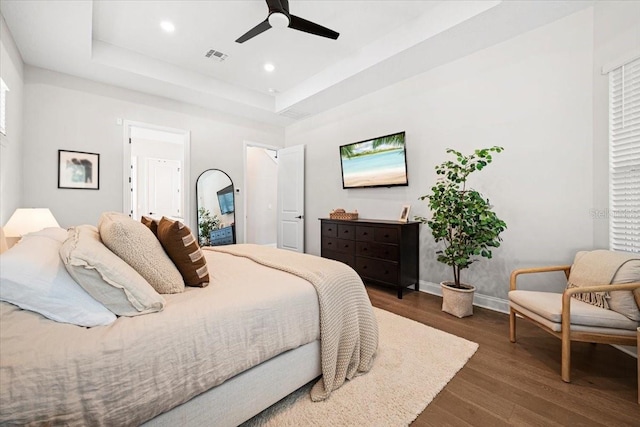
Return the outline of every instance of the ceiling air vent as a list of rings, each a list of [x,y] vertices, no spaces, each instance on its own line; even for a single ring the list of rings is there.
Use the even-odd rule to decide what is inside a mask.
[[[310,116],[312,114],[303,111],[297,110],[290,108],[277,113],[281,116],[297,120]]]
[[[205,52],[205,57],[208,58],[216,60],[220,62],[224,61],[228,56],[228,55],[216,50],[212,49],[210,49],[206,54]]]

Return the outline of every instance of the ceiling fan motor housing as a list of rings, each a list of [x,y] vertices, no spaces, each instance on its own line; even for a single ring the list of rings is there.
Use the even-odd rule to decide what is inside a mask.
[[[275,28],[284,28],[288,27],[290,23],[290,19],[285,13],[279,12],[271,12],[268,18],[268,21],[271,26]]]

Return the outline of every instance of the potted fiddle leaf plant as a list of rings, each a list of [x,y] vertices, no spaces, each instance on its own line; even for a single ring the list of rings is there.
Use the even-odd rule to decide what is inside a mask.
[[[490,148],[476,150],[468,156],[452,149],[447,149],[447,153],[455,155],[455,159],[446,161],[435,167],[438,179],[430,194],[420,197],[420,200],[428,200],[428,205],[432,213],[431,219],[416,216],[416,220],[428,225],[437,244],[442,243],[444,248],[436,252],[438,261],[452,267],[453,281],[442,282],[443,303],[442,310],[461,318],[473,314],[473,295],[476,287],[461,282],[461,271],[482,257],[490,259],[492,255],[492,248],[499,247],[501,240],[500,235],[506,228],[506,224],[493,211],[489,200],[477,191],[467,187],[467,181],[470,175],[485,168],[493,159],[492,154],[503,152],[503,147],[494,146]]]

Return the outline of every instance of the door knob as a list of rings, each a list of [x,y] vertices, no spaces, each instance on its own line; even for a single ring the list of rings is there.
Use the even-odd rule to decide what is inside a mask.
[[[299,215],[299,216],[294,217],[297,219],[302,219],[303,217],[303,215]]]

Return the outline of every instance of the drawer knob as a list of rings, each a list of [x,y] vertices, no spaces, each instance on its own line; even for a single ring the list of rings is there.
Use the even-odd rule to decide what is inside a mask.
[[[368,250],[365,246],[365,248],[363,248],[363,252],[366,252]]]
[[[346,244],[345,243],[344,248],[349,248],[349,246],[350,245]]]
[[[332,245],[332,242],[327,242],[327,245],[330,246]]]
[[[389,238],[389,235],[387,234],[384,235],[385,238]]]
[[[363,269],[366,270],[367,268],[366,264],[364,267],[363,265]]]
[[[368,235],[368,232],[363,232],[363,234],[364,236]]]

